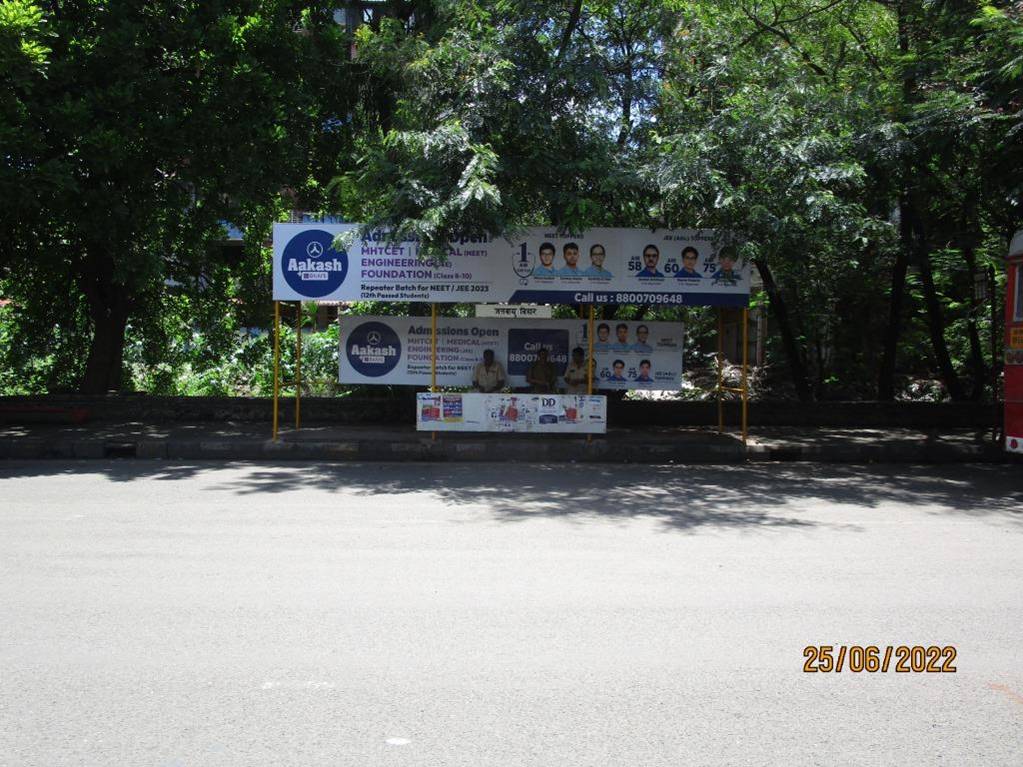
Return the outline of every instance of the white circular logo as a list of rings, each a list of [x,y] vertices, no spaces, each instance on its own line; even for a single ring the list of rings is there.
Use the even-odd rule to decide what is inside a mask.
[[[323,245],[319,241],[313,240],[307,246],[306,251],[308,256],[312,258],[319,258],[323,253]]]
[[[367,342],[372,346],[377,346],[381,345],[381,334],[376,331],[372,331],[367,334]]]

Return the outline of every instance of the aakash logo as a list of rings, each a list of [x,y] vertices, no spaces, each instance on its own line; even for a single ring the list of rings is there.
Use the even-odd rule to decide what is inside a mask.
[[[381,377],[391,372],[397,365],[401,355],[401,345],[397,334],[388,326],[379,322],[366,322],[356,327],[349,336],[346,347],[347,358],[353,369],[361,375],[369,377]]]
[[[284,277],[288,285],[299,294],[311,298],[323,297],[335,291],[344,282],[348,269],[348,258],[346,252],[334,250],[332,246],[333,235],[323,230],[310,229],[303,231],[296,235],[288,242],[283,251],[281,264]]]

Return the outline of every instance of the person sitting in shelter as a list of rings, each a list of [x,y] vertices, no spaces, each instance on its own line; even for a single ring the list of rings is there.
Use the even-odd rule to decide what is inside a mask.
[[[538,353],[538,359],[531,364],[528,370],[526,379],[533,393],[554,393],[556,385],[556,372],[555,367],[549,360],[549,356],[547,348],[541,348]]]
[[[577,347],[572,350],[572,355],[571,360],[564,376],[564,380],[566,384],[566,392],[569,394],[587,394],[589,391],[589,372],[585,362],[584,351],[581,347]]]
[[[506,381],[506,374],[500,363],[496,361],[493,350],[487,348],[483,353],[483,361],[474,367],[472,386],[477,390],[484,393],[497,392],[504,388]]]

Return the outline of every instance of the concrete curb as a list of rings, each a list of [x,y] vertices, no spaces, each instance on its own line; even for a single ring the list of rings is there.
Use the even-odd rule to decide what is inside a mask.
[[[744,462],[937,463],[983,462],[1006,463],[1023,461],[988,443],[955,444],[895,442],[866,444],[839,441],[813,444],[778,442],[743,446],[741,442],[712,443],[690,440],[621,440],[571,438],[552,440],[501,438],[470,440],[431,439],[425,435],[413,439],[393,440],[278,440],[248,437],[197,439],[140,437],[136,438],[46,439],[30,436],[0,439],[0,459],[21,460],[59,459],[238,460],[356,462],[459,462],[628,463],[655,464],[674,463],[731,464]]]

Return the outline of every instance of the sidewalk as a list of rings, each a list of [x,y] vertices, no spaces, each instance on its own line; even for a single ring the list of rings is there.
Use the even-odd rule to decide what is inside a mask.
[[[277,441],[270,440],[270,424],[205,422],[164,424],[102,423],[76,426],[44,425],[0,426],[0,459],[87,459],[122,458],[185,460],[414,461],[506,461],[552,463],[591,462],[634,463],[734,463],[744,461],[803,461],[869,463],[1019,462],[991,441],[990,432],[976,429],[915,430],[911,429],[812,429],[796,427],[772,427],[752,430],[746,446],[735,431],[720,435],[708,427],[672,427],[610,430],[606,435],[595,435],[591,440],[573,435],[469,434],[416,432],[413,427],[377,426],[327,426],[315,423],[298,431],[282,430]]]

